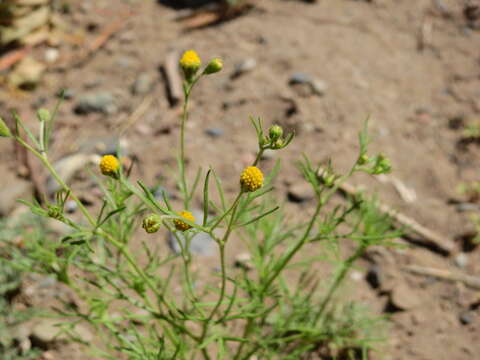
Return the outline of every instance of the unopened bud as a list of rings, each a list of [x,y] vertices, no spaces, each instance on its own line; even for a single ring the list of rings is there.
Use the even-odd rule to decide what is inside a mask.
[[[37,117],[40,122],[47,122],[51,119],[51,115],[48,109],[40,108],[37,112]]]
[[[213,58],[208,64],[204,71],[204,74],[209,75],[209,74],[213,74],[219,72],[223,69],[223,61],[219,58]]]
[[[154,233],[158,231],[160,229],[161,225],[161,220],[158,214],[152,214],[143,219],[142,226],[147,233]]]
[[[277,125],[272,125],[269,130],[269,134],[270,138],[273,142],[282,137],[283,133],[283,130],[281,126]]]
[[[359,165],[364,165],[368,163],[369,159],[368,155],[367,154],[363,154],[358,158],[357,163]]]
[[[11,133],[9,129],[3,119],[0,116],[0,137],[11,137]]]
[[[284,143],[283,139],[278,139],[272,143],[271,148],[275,150],[277,149],[281,149],[283,147]]]

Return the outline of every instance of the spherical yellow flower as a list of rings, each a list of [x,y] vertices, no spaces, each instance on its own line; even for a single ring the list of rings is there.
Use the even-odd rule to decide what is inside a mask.
[[[115,156],[111,155],[106,155],[102,157],[102,158],[99,166],[102,174],[108,176],[115,176],[120,167],[120,164],[118,160]]]
[[[188,50],[186,51],[185,51],[180,60],[180,65],[184,72],[187,79],[191,79],[193,75],[197,72],[201,65],[201,60],[197,53],[193,50]]]
[[[263,185],[264,178],[263,174],[260,169],[255,166],[249,166],[243,171],[240,177],[240,183],[243,191],[250,192],[256,191],[258,189]]]
[[[173,221],[176,229],[181,231],[185,231],[191,228],[192,226],[185,222],[179,219],[174,219]],[[185,219],[190,221],[193,222],[195,221],[195,218],[191,212],[187,211],[183,211],[178,213],[179,215]]]

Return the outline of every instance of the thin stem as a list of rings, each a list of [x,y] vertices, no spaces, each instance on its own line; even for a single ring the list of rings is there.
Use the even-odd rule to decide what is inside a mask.
[[[182,189],[184,196],[184,206],[185,210],[188,210],[189,203],[189,199],[186,179],[185,170],[185,126],[188,119],[188,105],[191,87],[185,89],[185,100],[183,106],[183,110],[181,122],[180,135],[180,158],[179,162],[180,180]]]
[[[277,266],[273,273],[264,284],[262,289],[262,293],[265,293],[269,287],[272,283],[278,276],[290,261],[293,257],[302,247],[307,241],[316,219],[320,211],[324,204],[324,201],[319,200],[316,207],[315,211],[311,218],[305,231],[303,235],[292,250],[287,254],[281,262],[279,266]]]
[[[210,227],[210,234],[220,223],[233,209],[237,207],[240,199],[243,193],[241,190],[235,199],[232,205],[215,223],[215,224]]]
[[[226,282],[227,276],[226,272],[225,251],[225,245],[230,235],[233,228],[236,213],[241,195],[244,193],[241,191],[234,202],[232,206],[232,213],[228,225],[227,229],[222,239],[218,242],[220,255],[221,275],[221,285],[220,294],[215,306],[206,320],[203,325],[202,331],[202,335],[200,337],[201,341],[200,344],[204,340],[207,334],[210,323],[220,307],[224,299],[226,291]],[[209,359],[208,353],[201,351],[205,359]]]
[[[357,249],[354,254],[347,259],[342,265],[342,267],[339,273],[336,277],[333,283],[329,289],[326,296],[322,302],[317,313],[316,314],[313,322],[315,325],[322,315],[334,294],[341,284],[345,278],[348,272],[359,257],[360,258],[363,254],[367,246],[362,243]]]
[[[262,155],[265,150],[265,148],[261,147],[260,148],[260,149],[258,153],[257,152],[257,156],[252,166],[256,166],[260,160]]]
[[[22,139],[20,137],[16,137],[16,139],[20,144],[26,148],[39,159],[62,188],[64,190],[68,192],[70,196],[75,202],[84,216],[85,216],[91,226],[96,227],[96,221],[90,214],[83,204],[78,198],[71,190],[69,186],[63,181],[51,164],[46,156],[43,155],[36,150]]]

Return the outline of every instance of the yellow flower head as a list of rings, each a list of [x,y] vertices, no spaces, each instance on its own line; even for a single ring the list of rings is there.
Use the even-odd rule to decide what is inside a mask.
[[[260,169],[254,166],[250,166],[245,168],[240,177],[240,183],[243,191],[250,192],[256,191],[258,189],[263,185],[264,178],[263,174]]]
[[[101,172],[103,175],[115,177],[120,167],[120,164],[118,160],[115,156],[111,155],[106,155],[102,157],[102,158],[99,165]]]
[[[174,219],[173,221],[176,229],[181,231],[185,231],[191,228],[192,226],[183,221],[179,219]],[[195,218],[191,212],[187,211],[183,211],[178,213],[179,215],[185,219],[190,221],[193,222],[195,221]]]
[[[185,51],[180,60],[180,65],[184,72],[187,79],[191,79],[193,75],[197,72],[201,65],[201,60],[197,53],[193,50],[188,50],[186,51]]]

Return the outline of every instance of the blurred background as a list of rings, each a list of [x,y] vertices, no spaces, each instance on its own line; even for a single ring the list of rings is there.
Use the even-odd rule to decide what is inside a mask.
[[[266,153],[267,169],[281,156],[284,168],[275,186],[279,199],[291,204],[292,216],[311,207],[312,196],[294,165],[304,152],[320,163],[332,157],[337,171],[345,170],[357,155],[357,134],[368,116],[373,151],[382,151],[392,160],[393,174],[374,180],[367,176],[354,179],[357,185],[378,193],[382,201],[436,234],[431,240],[415,239],[417,246],[385,253],[373,253],[351,279],[358,284],[358,298],[380,313],[390,314],[392,327],[386,359],[475,359],[480,351],[480,294],[461,285],[407,274],[401,268],[410,264],[453,270],[479,277],[480,255],[475,241],[480,203],[480,2],[475,0],[303,0],[163,0],[1,0],[0,5],[0,116],[13,125],[11,111],[15,111],[31,126],[36,127],[35,111],[42,106],[53,110],[60,99],[51,155],[64,177],[75,186],[87,206],[98,204],[100,195],[89,175],[81,171],[93,157],[121,150],[126,162],[134,163],[134,175],[151,185],[160,185],[174,196],[178,191],[168,169],[176,166],[175,154],[183,94],[178,59],[184,50],[195,49],[206,64],[211,57],[221,57],[225,64],[223,72],[200,82],[193,96],[187,146],[191,177],[197,166],[214,167],[232,192],[237,190],[237,174],[251,161],[256,149],[256,139],[247,117],[260,115],[267,126],[276,122],[298,136],[284,153]],[[14,200],[44,193],[53,194],[58,188],[37,163],[12,142],[2,141],[0,145],[0,214],[4,222],[13,221],[24,209]],[[54,280],[28,278],[14,297],[9,297],[2,311],[8,315],[10,306],[27,308],[55,303]],[[47,332],[45,328],[8,343],[39,347],[43,359],[85,359],[81,347],[72,352],[72,343],[54,347],[48,339],[37,339]],[[10,333],[8,325],[0,319],[0,332]],[[51,228],[60,233],[65,229]]]

